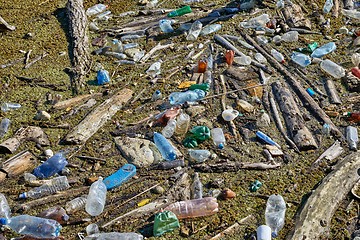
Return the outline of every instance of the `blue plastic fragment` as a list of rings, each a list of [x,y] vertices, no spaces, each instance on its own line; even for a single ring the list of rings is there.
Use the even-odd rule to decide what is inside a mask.
[[[114,173],[103,180],[103,182],[107,188],[107,190],[111,190],[112,189],[118,187],[125,182],[132,178],[136,173],[136,168],[134,165],[130,164],[125,164],[124,166]]]
[[[278,144],[274,141],[268,136],[262,132],[261,131],[257,131],[256,134],[257,137],[263,141],[271,145],[273,145],[281,149],[280,145]]]

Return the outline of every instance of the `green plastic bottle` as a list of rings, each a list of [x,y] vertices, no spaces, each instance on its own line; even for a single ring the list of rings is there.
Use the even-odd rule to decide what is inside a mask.
[[[192,11],[190,7],[191,6],[185,6],[179,9],[177,9],[167,14],[169,15],[166,16],[170,17],[173,17],[180,16],[184,15],[188,13],[191,13]]]
[[[210,133],[210,129],[206,126],[194,126],[190,131],[193,135],[194,138],[201,141],[204,141],[210,138],[211,134]]]
[[[155,237],[160,236],[165,233],[168,232],[170,232],[180,227],[179,221],[174,213],[170,211],[164,211],[155,215],[154,225],[153,230],[153,234]]]
[[[209,84],[208,83],[204,83],[202,84],[194,84],[189,87],[189,90],[201,89],[202,90],[208,92],[210,87],[209,88]]]

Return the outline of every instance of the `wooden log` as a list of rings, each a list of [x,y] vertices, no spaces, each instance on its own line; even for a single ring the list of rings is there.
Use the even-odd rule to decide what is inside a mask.
[[[7,177],[12,177],[17,176],[25,172],[33,169],[37,163],[37,159],[31,152],[27,151],[24,151],[10,158],[3,163],[2,164],[0,175],[0,182],[2,182]]]
[[[123,89],[110,98],[105,101],[84,118],[65,138],[64,141],[65,143],[76,144],[80,144],[84,143],[94,134],[109,120],[116,114],[118,110],[120,110],[123,104],[130,100],[131,96],[132,98],[133,91],[129,89]]]
[[[206,172],[234,172],[243,169],[261,170],[274,169],[278,168],[282,165],[281,164],[269,165],[270,164],[260,163],[239,162],[235,162],[225,161],[227,162],[222,162],[211,164],[197,164],[192,166],[195,171]]]
[[[355,152],[342,159],[335,166],[334,170],[324,178],[319,186],[312,193],[301,210],[297,215],[295,222],[295,226],[292,232],[287,237],[288,240],[308,239],[328,239],[329,230],[331,223],[331,219],[336,210],[339,205],[345,198],[356,182],[360,180],[360,176],[358,173],[360,166],[360,152]]]
[[[293,139],[299,150],[303,150],[316,149],[318,146],[310,131],[308,129],[305,124],[305,122],[299,109],[290,91],[284,87],[278,82],[272,83],[272,87],[285,121],[287,127]]]
[[[96,93],[94,94],[90,94],[82,95],[56,103],[53,107],[53,109],[59,110],[64,109],[75,106],[81,103],[86,101],[91,98],[97,97],[102,95],[102,93]]]
[[[70,72],[71,83],[72,89],[75,94],[78,94],[80,89],[84,86],[85,80],[84,78],[86,74],[90,67],[90,57],[88,49],[89,47],[89,43],[87,33],[87,19],[83,5],[83,0],[68,0],[66,7],[69,20],[69,29],[71,41],[70,44],[70,56],[71,60],[72,68]]]
[[[232,67],[230,67],[224,71],[224,74],[234,78],[241,81],[245,81],[253,79],[258,79],[259,77],[257,73],[246,69],[245,70],[231,66]]]
[[[342,102],[337,92],[337,90],[335,86],[333,81],[329,78],[325,80],[325,87],[328,94],[329,100],[330,103],[337,104],[341,104]]]

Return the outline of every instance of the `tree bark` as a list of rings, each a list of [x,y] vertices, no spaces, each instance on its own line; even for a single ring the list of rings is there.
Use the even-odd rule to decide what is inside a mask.
[[[69,20],[69,26],[71,42],[70,43],[70,56],[71,60],[72,68],[70,72],[71,83],[72,89],[75,94],[78,94],[80,89],[84,86],[84,78],[87,72],[90,67],[90,56],[88,50],[89,45],[87,33],[87,19],[85,11],[83,5],[83,0],[68,0],[66,7]]]
[[[12,177],[17,176],[25,172],[25,171],[32,170],[35,166],[37,162],[37,158],[30,152],[28,151],[24,151],[6,160],[2,165],[0,175],[0,182],[2,182],[7,177]]]
[[[260,163],[239,162],[235,162],[225,161],[227,162],[222,162],[211,164],[197,164],[192,166],[195,171],[206,172],[215,172],[219,173],[224,172],[235,172],[241,169],[265,170],[270,169],[275,169],[280,167],[282,165],[278,164],[272,165],[264,163],[258,162]]]

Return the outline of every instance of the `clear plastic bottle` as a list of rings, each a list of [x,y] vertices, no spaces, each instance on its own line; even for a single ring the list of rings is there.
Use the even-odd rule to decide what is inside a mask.
[[[256,53],[254,56],[255,60],[256,60],[261,63],[267,63],[267,59],[260,53]]]
[[[271,240],[272,236],[271,238],[271,228],[269,226],[265,225],[262,225],[257,228],[257,238],[255,239],[260,240]]]
[[[316,58],[320,58],[336,50],[336,44],[334,42],[330,42],[326,44],[325,44],[322,46],[318,48],[317,48],[312,52],[311,57]]]
[[[103,212],[105,204],[106,198],[107,188],[105,184],[103,182],[103,178],[99,176],[99,179],[91,185],[87,199],[85,207],[86,212],[92,216],[97,216],[101,214]]]
[[[357,128],[352,126],[348,126],[346,130],[346,136],[349,147],[352,150],[357,150],[357,144],[359,141]]]
[[[311,64],[311,58],[309,56],[302,53],[297,52],[293,52],[291,56],[291,60],[302,67],[305,67]]]
[[[205,0],[183,0],[183,2],[184,4],[197,3],[203,2]]]
[[[85,237],[85,240],[142,240],[143,238],[144,237],[140,234],[132,232],[126,233],[113,232],[109,232],[107,233],[96,233]]]
[[[247,66],[251,64],[252,60],[250,56],[244,55],[242,56],[240,56],[234,57],[234,62],[237,64]]]
[[[173,21],[168,19],[162,19],[160,20],[159,21],[159,26],[162,32],[166,33],[170,33],[175,31],[174,30],[172,26]]]
[[[36,199],[53,194],[57,193],[57,192],[65,190],[71,187],[70,186],[68,182],[68,181],[66,176],[62,176],[51,179],[51,182],[32,189],[27,192],[21,193],[19,196],[20,199],[25,199],[27,198]]]
[[[213,128],[211,131],[211,135],[213,139],[214,144],[220,149],[223,149],[226,142],[224,134],[222,128]]]
[[[174,92],[169,95],[169,100],[171,105],[177,105],[182,104],[186,102],[194,102],[202,99],[206,94],[203,90],[197,89],[193,90],[189,90],[185,92]]]
[[[171,138],[175,131],[176,127],[176,120],[174,119],[170,119],[167,124],[163,129],[161,133],[162,133],[162,135],[166,138]]]
[[[207,150],[197,150],[189,149],[188,152],[190,156],[190,158],[194,159],[195,160],[197,161],[195,162],[201,163],[205,161],[210,158],[211,154],[211,152]]]
[[[328,59],[325,60],[320,63],[320,65],[321,69],[328,73],[328,74],[337,79],[344,77],[346,73],[345,74],[345,69],[340,66],[337,64]]]
[[[88,16],[92,16],[102,12],[106,10],[107,6],[103,4],[97,4],[91,7],[86,10],[86,15]]]
[[[202,29],[202,25],[203,26],[201,22],[197,20],[198,21],[196,21],[192,24],[188,34],[186,38],[189,41],[195,41],[199,35]]]
[[[39,238],[53,238],[59,236],[62,227],[57,221],[50,219],[41,218],[27,215],[21,215],[10,218],[11,219],[0,218],[0,224],[9,226],[12,230],[19,234],[28,235]]]
[[[106,11],[102,13],[101,13],[98,15],[96,17],[97,20],[107,21],[108,20],[112,17],[111,11]]]
[[[85,196],[80,196],[82,197],[78,197],[67,202],[65,206],[65,211],[66,209],[67,213],[71,214],[79,210],[84,209],[87,199],[87,197]]]
[[[358,11],[354,9],[342,9],[342,11],[343,15],[347,17],[356,19],[360,19],[360,11]]]
[[[272,236],[273,238],[277,237],[278,233],[282,228],[284,225],[286,208],[286,204],[282,196],[273,194],[275,195],[270,196],[267,202],[266,206],[265,215],[266,225],[270,227],[272,231]]]
[[[279,52],[277,50],[273,49],[271,50],[271,54],[278,62],[283,63],[285,62],[284,56]]]
[[[6,197],[1,192],[0,194],[0,218],[10,218],[11,216],[11,210],[7,201]]]
[[[199,177],[199,175],[196,171],[194,174],[193,183],[191,187],[192,193],[192,199],[199,199],[203,198],[203,185],[200,180]]]
[[[6,112],[10,110],[15,110],[21,108],[21,105],[17,103],[3,103],[1,106],[1,110],[4,112]]]
[[[285,42],[297,42],[298,40],[299,33],[296,31],[290,31],[285,33],[281,36],[281,40]]]
[[[323,8],[323,12],[325,13],[329,13],[331,10],[334,4],[333,5],[333,0],[326,0],[324,5]]]
[[[62,152],[59,152],[47,160],[42,164],[41,165],[34,169],[33,174],[37,177],[41,179],[50,177],[61,171],[68,163],[65,157]]]
[[[200,33],[200,36],[208,35],[215,32],[219,31],[222,27],[222,25],[220,24],[210,24],[212,25],[208,25],[203,28],[202,29]]]
[[[184,113],[180,113],[180,114],[177,118],[177,124],[175,130],[175,135],[177,135],[182,136],[186,134],[189,128],[190,124],[190,116],[188,114]]]
[[[168,140],[161,134],[156,132],[154,134],[154,142],[156,146],[159,150],[165,160],[172,161],[176,159],[177,158],[175,150]]]
[[[110,46],[113,52],[122,53],[124,51],[124,47],[121,41],[117,39],[113,39],[111,42]]]
[[[259,16],[251,19],[247,21],[239,23],[244,28],[258,28],[265,27],[266,23],[270,21],[269,15],[267,14],[263,14]]]
[[[5,118],[1,121],[0,126],[0,138],[1,138],[7,133],[10,126],[11,121],[7,118]]]
[[[37,217],[52,219],[56,221],[61,224],[62,224],[68,221],[69,220],[69,216],[66,213],[65,209],[59,206],[54,206],[38,214]]]
[[[223,111],[222,114],[222,118],[226,121],[231,121],[235,119],[239,114],[240,113],[236,110],[232,109],[227,109]]]
[[[161,66],[162,60],[158,60],[149,67],[146,72],[147,74],[153,77],[155,77],[161,73]]]
[[[218,206],[217,199],[212,197],[205,197],[207,198],[189,200],[177,202],[171,204],[164,209],[173,212],[179,218],[177,219],[192,218],[197,217],[208,216],[214,214],[219,211],[218,210]]]

